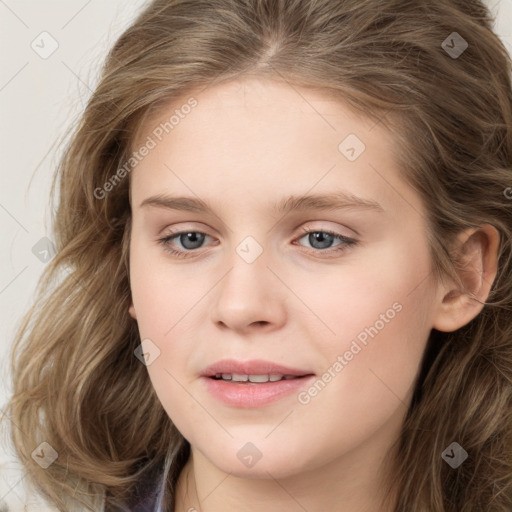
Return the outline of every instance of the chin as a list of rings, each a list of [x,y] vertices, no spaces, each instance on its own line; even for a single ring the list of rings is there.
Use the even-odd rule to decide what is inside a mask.
[[[301,471],[301,468],[309,466],[306,460],[297,458],[297,451],[290,449],[288,454],[269,445],[262,447],[260,451],[256,448],[257,442],[253,444],[249,442],[243,443],[238,442],[226,448],[222,447],[213,454],[210,449],[202,453],[220,470],[233,476],[241,478],[246,478],[267,479],[272,477],[277,478],[285,478],[293,475]],[[227,456],[228,451],[233,455]]]

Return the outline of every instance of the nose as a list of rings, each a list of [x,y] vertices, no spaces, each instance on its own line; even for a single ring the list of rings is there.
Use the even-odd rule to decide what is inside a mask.
[[[285,323],[287,314],[285,304],[288,289],[276,275],[276,271],[268,266],[269,261],[264,251],[254,262],[248,262],[235,253],[230,270],[225,274],[216,287],[215,303],[212,312],[212,321],[220,327],[226,329],[231,329],[241,334],[263,329],[270,331],[278,329]]]

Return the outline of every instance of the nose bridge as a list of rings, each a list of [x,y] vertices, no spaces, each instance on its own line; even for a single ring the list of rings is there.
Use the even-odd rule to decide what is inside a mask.
[[[253,296],[258,301],[270,294],[272,284],[268,281],[272,274],[267,267],[270,263],[269,258],[269,251],[260,243],[253,236],[249,235],[242,239],[242,241],[235,246],[229,259],[230,271],[225,277],[223,286],[224,290],[234,297],[238,297],[243,302],[248,304]]]
[[[282,291],[279,281],[268,268],[271,264],[270,251],[266,248],[252,236],[248,235],[236,246],[229,259],[229,265],[230,269],[219,284],[216,303],[214,310],[215,321],[220,321],[231,328],[241,329],[254,323],[280,323],[284,316]]]

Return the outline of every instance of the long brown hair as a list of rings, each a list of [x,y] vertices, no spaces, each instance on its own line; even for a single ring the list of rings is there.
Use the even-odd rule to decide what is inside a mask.
[[[393,130],[400,147],[399,167],[404,179],[421,195],[428,212],[430,248],[435,278],[457,277],[457,261],[450,249],[454,236],[465,228],[491,224],[500,234],[498,272],[484,309],[471,322],[454,332],[432,331],[400,439],[398,457],[389,461],[398,494],[395,512],[429,512],[510,511],[512,507],[512,98],[510,59],[500,39],[493,33],[490,12],[477,0],[175,0],[152,0],[116,42],[105,62],[98,85],[86,107],[57,169],[51,191],[60,195],[53,222],[57,253],[41,277],[37,298],[19,328],[11,354],[13,393],[6,412],[12,421],[12,441],[33,485],[62,511],[75,510],[80,502],[90,510],[127,503],[143,473],[165,465],[167,506],[174,503],[173,492],[190,447],[164,411],[152,387],[146,368],[133,354],[141,341],[135,321],[128,314],[130,299],[128,248],[130,233],[129,170],[118,172],[130,159],[137,129],[149,113],[194,91],[250,73],[283,79],[296,86],[312,87],[345,102]],[[455,440],[470,456],[455,470],[440,455]],[[44,441],[58,453],[58,458],[44,470],[30,455]]]

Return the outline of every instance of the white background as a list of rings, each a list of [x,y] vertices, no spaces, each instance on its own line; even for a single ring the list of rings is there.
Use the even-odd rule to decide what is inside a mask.
[[[10,391],[8,354],[15,330],[23,313],[29,306],[36,284],[45,264],[32,254],[32,247],[49,232],[49,193],[52,174],[60,153],[55,141],[66,134],[82,110],[97,81],[99,68],[109,48],[139,10],[146,4],[146,0],[18,0],[0,0],[0,146],[1,152],[0,181],[0,222],[2,238],[0,253],[0,419]],[[23,504],[28,502],[21,479],[23,475],[5,439],[0,440],[0,512],[3,498],[10,512],[25,510]],[[497,17],[495,29],[512,54],[512,0],[487,0],[487,4]],[[47,49],[51,48],[51,39],[41,43],[40,33],[47,31],[59,46],[49,58],[42,58],[30,47],[33,41]],[[44,510],[41,505],[28,510]]]

